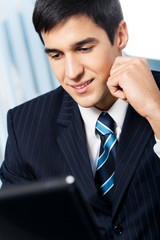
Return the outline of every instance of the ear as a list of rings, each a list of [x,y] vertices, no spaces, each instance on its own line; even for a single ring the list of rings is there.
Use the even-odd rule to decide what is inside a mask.
[[[121,52],[124,48],[125,48],[128,42],[128,31],[126,22],[123,19],[119,24],[117,31],[116,30],[115,42],[117,45],[117,46]]]

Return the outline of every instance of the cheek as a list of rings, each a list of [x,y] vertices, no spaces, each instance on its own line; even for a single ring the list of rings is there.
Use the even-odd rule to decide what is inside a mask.
[[[93,71],[99,76],[103,77],[107,77],[107,78],[109,77],[111,68],[115,59],[114,55],[113,55],[112,51],[108,51],[110,50],[106,51],[100,51],[94,56],[92,56],[92,59],[91,57],[88,65],[92,67],[92,71]]]
[[[107,61],[106,62],[104,58],[102,61],[102,59],[93,67],[95,68],[93,68],[96,73],[96,74],[98,77],[100,81],[105,81],[106,83],[106,81],[110,75],[110,71],[112,66],[112,63]]]
[[[63,84],[64,79],[65,75],[64,74],[63,65],[61,64],[54,64],[54,66],[51,60],[50,63],[50,64],[53,72],[57,79],[60,83],[61,84]]]

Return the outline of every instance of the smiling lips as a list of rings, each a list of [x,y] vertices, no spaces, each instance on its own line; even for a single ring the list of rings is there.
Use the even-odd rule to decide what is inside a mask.
[[[82,89],[86,87],[88,85],[93,81],[93,79],[81,85],[73,86],[72,87],[76,89]]]

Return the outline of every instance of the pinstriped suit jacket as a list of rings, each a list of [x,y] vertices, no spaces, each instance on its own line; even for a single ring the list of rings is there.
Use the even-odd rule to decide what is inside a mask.
[[[8,129],[9,135],[7,143],[5,158],[0,171],[1,178],[4,186],[22,183],[26,181],[33,181],[39,179],[46,179],[51,177],[62,176],[70,174],[75,177],[86,199],[90,204],[94,211],[95,220],[101,231],[109,239],[140,240],[156,240],[160,239],[160,160],[153,151],[153,147],[155,143],[154,134],[148,122],[134,111],[130,105],[128,108],[119,142],[116,162],[114,200],[111,208],[108,203],[103,201],[98,195],[96,189],[86,146],[86,139],[83,124],[77,104],[60,86],[58,89],[32,100],[9,111],[8,116]],[[158,74],[154,73],[155,77],[159,78]]]

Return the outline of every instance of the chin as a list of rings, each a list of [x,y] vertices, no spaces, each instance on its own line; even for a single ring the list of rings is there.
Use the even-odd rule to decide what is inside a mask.
[[[94,107],[99,103],[101,98],[103,98],[103,95],[102,97],[100,96],[96,96],[96,97],[92,95],[93,96],[83,96],[85,95],[81,96],[81,98],[76,98],[75,96],[74,100],[82,107],[87,108]]]
[[[88,108],[92,107],[92,106],[88,104],[84,104],[78,103],[81,107]]]
[[[83,101],[85,102],[77,102],[81,107],[88,108],[93,107],[97,104],[95,103],[93,103],[92,101],[92,103],[88,101]]]

